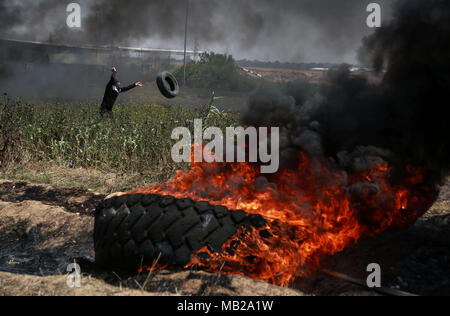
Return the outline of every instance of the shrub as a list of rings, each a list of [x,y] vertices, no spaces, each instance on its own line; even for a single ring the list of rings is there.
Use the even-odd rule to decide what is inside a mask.
[[[241,92],[245,91],[249,91],[255,88],[258,84],[258,80],[247,76],[241,73],[240,69],[231,55],[221,54],[216,54],[213,52],[201,54],[199,62],[189,62],[186,66],[186,85],[195,88],[204,88],[222,91],[237,91]],[[174,74],[181,83],[183,79],[183,67],[179,67],[175,70]]]

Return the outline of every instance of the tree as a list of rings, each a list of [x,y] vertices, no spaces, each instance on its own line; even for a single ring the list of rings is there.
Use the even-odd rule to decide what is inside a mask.
[[[257,81],[242,74],[240,69],[231,55],[223,54],[216,54],[213,52],[208,52],[200,55],[200,60],[197,62],[189,62],[186,66],[186,85],[190,87],[199,88],[205,88],[218,90],[247,91],[254,89],[257,85]],[[179,66],[174,73],[178,80],[181,80],[183,75],[183,68]]]

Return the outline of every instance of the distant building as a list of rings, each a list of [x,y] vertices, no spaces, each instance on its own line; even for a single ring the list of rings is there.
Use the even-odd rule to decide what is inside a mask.
[[[11,95],[24,96],[62,95],[73,98],[84,96],[98,88],[103,89],[106,81],[109,79],[111,67],[116,66],[119,70],[119,77],[122,82],[133,82],[139,80],[145,82],[153,82],[160,71],[170,70],[182,64],[184,50],[157,49],[129,47],[81,46],[4,39],[0,39],[0,93],[7,92]],[[200,52],[187,51],[188,60],[195,60]]]
[[[130,82],[137,80],[148,82],[155,80],[157,73],[163,70],[170,70],[181,64],[184,54],[183,50],[158,49],[129,47],[83,46],[3,39],[0,39],[0,90],[15,91],[18,85],[31,87],[39,86],[46,91],[62,89],[66,90],[72,87],[76,90],[85,90],[95,87],[100,88],[109,77],[111,66],[119,68],[119,78],[124,82]],[[194,60],[203,52],[193,51],[187,51],[188,60]],[[76,95],[76,91],[72,94]]]
[[[184,50],[155,49],[149,48],[125,47],[91,46],[78,46],[40,42],[0,39],[0,59],[4,61],[14,62],[37,63],[56,63],[86,65],[107,66],[119,63],[152,64],[165,63],[169,63],[174,60],[181,59],[184,53]],[[193,58],[203,52],[196,51],[187,51],[188,57]]]

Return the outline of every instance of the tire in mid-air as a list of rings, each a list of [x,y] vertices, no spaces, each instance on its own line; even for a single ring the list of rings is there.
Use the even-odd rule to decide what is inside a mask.
[[[159,258],[158,263],[183,267],[191,261],[192,254],[207,246],[210,251],[216,252],[223,251],[222,246],[238,232],[238,228],[243,227],[248,230],[265,227],[267,223],[260,215],[249,215],[242,211],[230,211],[224,206],[214,206],[207,202],[195,202],[190,199],[177,199],[171,196],[164,196],[148,194],[131,194],[112,198],[102,202],[96,210],[95,219],[94,237],[96,260],[96,265],[102,268],[110,268],[136,271],[141,266],[150,266]]]
[[[157,85],[162,95],[163,95],[167,98],[171,99],[177,97],[179,93],[179,85],[177,79],[170,72],[164,71],[157,76]]]

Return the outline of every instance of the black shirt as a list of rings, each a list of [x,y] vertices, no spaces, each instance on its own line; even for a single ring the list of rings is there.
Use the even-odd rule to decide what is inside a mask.
[[[120,93],[128,91],[136,87],[136,83],[123,88],[121,88],[117,79],[116,78],[116,72],[113,72],[113,73],[109,82],[106,87],[104,97],[101,105],[101,109],[104,111],[112,111],[112,110],[117,99]]]

